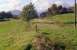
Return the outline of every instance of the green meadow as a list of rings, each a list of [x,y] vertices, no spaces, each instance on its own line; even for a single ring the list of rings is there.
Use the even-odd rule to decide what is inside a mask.
[[[20,20],[11,19],[10,21],[6,21],[0,22],[0,50],[24,50],[24,49],[29,42],[30,44],[32,40],[35,36],[35,35],[39,34],[36,32],[36,23],[37,25],[38,31],[41,32],[46,32],[49,34],[47,36],[54,42],[62,42],[66,44],[66,50],[77,50],[77,28],[75,28],[74,23],[75,25],[74,20],[75,22],[74,18],[75,20],[74,15],[75,14],[69,13],[67,14],[58,15],[54,16],[50,16],[40,19],[33,19],[30,24],[30,27],[27,26],[29,25],[25,22],[19,19]],[[54,24],[51,24],[52,23]]]

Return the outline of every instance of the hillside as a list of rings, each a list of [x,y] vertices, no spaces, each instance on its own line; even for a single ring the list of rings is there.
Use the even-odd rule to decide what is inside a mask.
[[[35,19],[31,21],[31,27],[26,27],[28,26],[27,23],[20,20],[13,20],[2,22],[0,22],[0,40],[1,38],[0,43],[0,50],[23,50],[29,42],[30,44],[32,40],[35,36],[35,35],[39,34],[35,31],[36,29],[35,28],[37,23],[37,27],[40,33],[41,32],[45,32],[49,34],[47,36],[54,42],[64,42],[67,46],[66,50],[73,50],[73,48],[76,50],[77,48],[77,33],[76,35],[77,32],[74,26],[74,14],[61,14],[63,15],[50,16],[43,19]],[[70,23],[70,24],[67,23],[71,22]],[[53,25],[52,23],[53,21]]]

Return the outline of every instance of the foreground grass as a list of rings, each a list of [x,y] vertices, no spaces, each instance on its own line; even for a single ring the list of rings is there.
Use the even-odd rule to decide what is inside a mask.
[[[25,32],[26,29],[24,28],[26,28],[24,23],[22,21],[18,20],[10,20],[12,21],[1,22],[0,25],[0,50],[21,50],[24,49],[22,48],[26,46],[25,45],[29,43],[32,39],[36,32],[32,31],[28,32],[28,31]]]
[[[23,22],[19,20],[13,20],[5,22],[0,22],[0,50],[23,50],[28,43],[31,43],[31,40],[35,37],[33,36],[37,35],[36,30],[35,32],[35,27],[36,23],[38,27],[39,32],[46,32],[49,34],[47,36],[54,42],[61,42],[65,43],[67,48],[65,49],[68,50],[74,50],[72,49],[76,50],[77,48],[76,49],[77,45],[77,33],[76,35],[77,31],[76,32],[77,29],[75,29],[74,24],[66,24],[60,23],[62,24],[58,23],[60,24],[56,23],[58,24],[54,23],[56,24],[45,24],[46,21],[60,21],[64,22],[68,21],[66,22],[70,21],[74,21],[73,18],[74,15],[71,17],[72,14],[65,14],[63,15],[58,15],[58,17],[48,17],[48,19],[46,18],[47,19],[38,20],[43,23],[39,23],[37,24],[37,19],[35,20],[36,22],[30,26],[32,27],[29,28],[30,29],[26,31],[26,29],[29,27],[24,27],[28,24],[26,24]],[[62,17],[63,16],[65,17]],[[69,17],[66,17],[67,16]],[[34,23],[34,20],[33,21]]]
[[[23,28],[24,29],[22,23],[20,23],[20,21],[12,20],[11,21],[4,21],[4,22],[0,22],[0,33],[7,33],[7,32],[12,32],[14,31],[20,27],[22,29]],[[20,26],[21,26],[21,27]]]

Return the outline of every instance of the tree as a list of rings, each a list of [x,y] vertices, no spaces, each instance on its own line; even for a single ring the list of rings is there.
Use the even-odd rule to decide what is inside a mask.
[[[61,11],[63,7],[61,4],[59,7],[58,5],[58,13],[61,14]]]
[[[22,16],[24,20],[29,21],[32,19],[37,17],[37,14],[32,3],[30,3],[30,4],[24,7],[21,15]]]
[[[53,4],[52,6],[48,8],[48,14],[53,15],[59,14],[58,13],[58,8],[56,4]]]
[[[58,13],[58,8],[56,4],[53,4],[51,10],[52,8],[52,14],[55,15]]]

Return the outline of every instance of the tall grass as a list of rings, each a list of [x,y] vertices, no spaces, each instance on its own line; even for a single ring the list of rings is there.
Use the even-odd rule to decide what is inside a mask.
[[[64,15],[60,15],[54,16],[52,18],[52,16],[44,18],[45,19],[41,19],[38,21],[40,21],[39,25],[37,22],[38,22],[36,18],[36,20],[32,20],[32,23],[30,24],[32,24],[30,28],[29,29],[31,30],[27,30],[28,27],[25,26],[27,26],[26,22],[24,22],[20,20],[13,20],[5,22],[0,22],[0,50],[23,50],[28,43],[32,43],[31,42],[34,37],[34,36],[38,34],[35,30],[35,28],[36,30],[35,25],[38,24],[39,31],[42,32],[46,32],[49,34],[47,36],[54,42],[61,42],[65,43],[67,47],[66,50],[73,50],[73,48],[76,50],[77,48],[76,49],[77,45],[77,33],[76,35],[77,31],[76,32],[77,29],[74,28],[74,24],[63,24],[64,21],[65,22],[74,21],[74,14],[62,14]],[[61,22],[63,22],[61,23],[57,24],[59,23],[55,24],[56,23],[52,24],[49,24],[51,23],[56,21]],[[49,23],[48,25],[46,22],[50,22]]]

